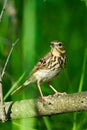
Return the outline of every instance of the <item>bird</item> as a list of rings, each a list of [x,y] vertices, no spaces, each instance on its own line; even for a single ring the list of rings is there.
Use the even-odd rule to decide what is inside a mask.
[[[47,82],[49,87],[53,90],[55,95],[62,94],[64,93],[62,93],[57,91],[50,83],[50,81],[59,75],[61,71],[65,68],[66,64],[66,50],[63,43],[59,41],[55,40],[57,41],[54,41],[50,42],[50,46],[51,48],[49,52],[41,59],[40,59],[34,67],[26,80],[22,85],[12,92],[12,94],[13,94],[21,89],[22,89],[31,84],[32,83],[36,83],[40,93],[42,100],[45,100],[45,97],[42,92],[41,87],[41,83],[46,82]]]

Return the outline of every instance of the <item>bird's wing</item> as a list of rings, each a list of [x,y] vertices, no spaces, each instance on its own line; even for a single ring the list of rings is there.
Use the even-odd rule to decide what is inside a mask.
[[[51,53],[50,51],[49,53],[48,53],[41,59],[39,61],[34,67],[30,74],[31,75],[35,72],[40,69],[44,69],[45,68],[46,69],[50,60],[52,54]]]

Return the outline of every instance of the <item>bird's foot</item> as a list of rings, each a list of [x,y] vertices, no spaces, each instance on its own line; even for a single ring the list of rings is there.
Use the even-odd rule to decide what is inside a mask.
[[[61,96],[59,95],[63,96],[61,95],[67,95],[67,93],[65,92],[61,93],[63,92],[58,92],[58,91],[52,96],[58,96],[56,95]]]
[[[43,96],[41,97],[42,101],[43,101],[47,102],[49,97],[50,96]]]
[[[42,101],[48,102],[46,101],[48,101],[50,97],[52,97],[52,95],[47,95],[49,96],[41,96]],[[53,96],[58,96],[67,95],[67,93],[65,92],[61,93],[63,92],[57,92],[59,91],[55,92],[55,94]]]

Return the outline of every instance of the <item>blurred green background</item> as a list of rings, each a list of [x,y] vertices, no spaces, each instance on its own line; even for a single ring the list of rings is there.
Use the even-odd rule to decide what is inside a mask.
[[[23,73],[25,72],[25,77],[22,79],[25,80],[31,70],[37,61],[47,53],[50,49],[50,41],[54,40],[58,40],[63,42],[66,48],[67,52],[67,64],[66,68],[59,76],[59,77],[52,81],[53,86],[58,90],[62,92],[64,91],[68,93],[73,93],[87,90],[86,86],[87,76],[87,72],[85,68],[87,68],[87,64],[86,60],[87,56],[87,10],[86,1],[76,0],[25,0],[27,1],[19,0],[9,0],[4,15],[0,24],[0,71],[4,65],[9,52],[11,48],[11,44],[15,42],[18,37],[19,41],[15,47],[10,58],[5,74],[3,78],[3,85],[4,97],[8,93],[13,84],[16,83]],[[81,112],[79,113],[73,113],[56,115],[48,117],[33,118],[16,120],[12,121],[9,121],[4,124],[0,123],[0,130],[16,130],[14,129],[21,130],[77,130],[87,130],[87,112]],[[6,101],[13,101],[25,99],[34,98],[40,96],[36,85],[31,85],[31,87],[28,87],[24,90],[18,94],[13,96],[9,95],[6,99]],[[41,84],[44,95],[54,94],[53,93],[46,84]],[[3,2],[4,1],[0,1],[0,11],[2,10]]]

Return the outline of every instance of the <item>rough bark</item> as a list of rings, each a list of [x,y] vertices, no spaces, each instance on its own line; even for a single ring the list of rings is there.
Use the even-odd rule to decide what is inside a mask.
[[[42,101],[40,98],[36,99],[23,100],[14,102],[10,101],[12,102],[6,102],[5,105],[6,112],[8,119],[14,119],[27,118],[32,117],[45,116],[57,114],[62,113],[77,112],[82,111],[86,111],[87,109],[87,92],[82,92],[80,93],[76,93],[72,94],[52,96],[53,95],[48,96],[46,101]],[[0,108],[0,119],[2,114],[1,111],[1,106]]]

